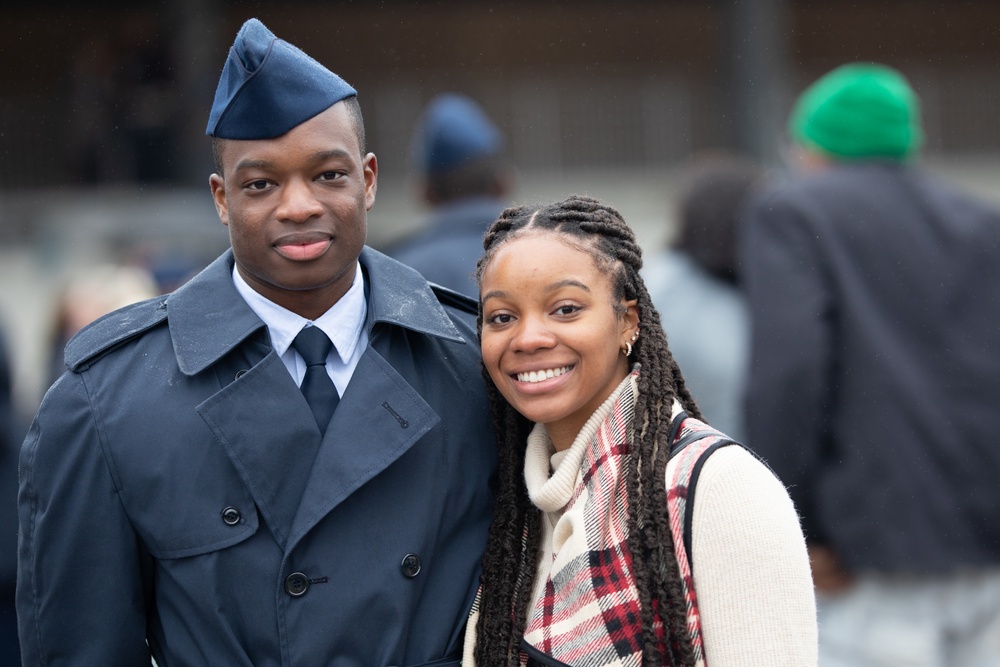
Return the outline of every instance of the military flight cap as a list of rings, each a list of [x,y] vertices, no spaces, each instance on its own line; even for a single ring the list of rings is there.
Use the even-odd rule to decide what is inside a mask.
[[[277,37],[258,20],[253,18],[246,21],[238,33],[228,55],[217,88],[206,131],[206,135],[227,139],[266,139],[278,137],[342,100],[357,94],[356,90],[335,74],[295,46]]]
[[[498,154],[503,149],[503,136],[481,108],[471,98],[455,93],[444,93],[433,98],[425,109],[417,125],[412,145],[413,160],[419,169],[433,173],[445,172],[476,159]]]

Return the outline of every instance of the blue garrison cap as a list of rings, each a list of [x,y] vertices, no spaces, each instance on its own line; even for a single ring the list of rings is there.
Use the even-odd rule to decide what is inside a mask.
[[[279,136],[330,107],[337,102],[357,94],[356,90],[335,74],[293,45],[276,37],[258,19],[248,19],[241,28],[228,54],[216,92],[206,131],[206,135],[228,139],[267,139]]]
[[[502,134],[477,104],[463,95],[448,93],[437,96],[429,103],[417,125],[413,143],[413,156],[415,163],[420,169],[430,172],[444,172],[478,158],[496,155],[502,151],[504,142]]]

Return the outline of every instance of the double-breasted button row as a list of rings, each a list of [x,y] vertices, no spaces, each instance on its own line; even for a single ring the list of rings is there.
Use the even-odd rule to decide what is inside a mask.
[[[301,572],[293,572],[286,577],[284,583],[284,589],[287,594],[293,597],[299,597],[305,594],[312,583],[324,583],[328,580],[327,576],[312,580],[305,574]],[[405,555],[400,564],[401,571],[406,578],[415,578],[419,573],[421,569],[421,560],[417,554],[410,553]]]

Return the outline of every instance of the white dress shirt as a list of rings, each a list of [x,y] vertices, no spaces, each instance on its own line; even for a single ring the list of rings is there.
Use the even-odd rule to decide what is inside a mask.
[[[315,321],[311,321],[267,299],[252,288],[243,278],[234,265],[233,278],[236,288],[250,307],[267,326],[272,346],[297,384],[301,385],[306,369],[305,361],[291,346],[293,339],[307,325],[317,326],[334,342],[326,363],[326,369],[342,397],[368,342],[367,332],[364,327],[367,311],[367,305],[364,294],[364,278],[358,263],[353,283],[345,295]]]

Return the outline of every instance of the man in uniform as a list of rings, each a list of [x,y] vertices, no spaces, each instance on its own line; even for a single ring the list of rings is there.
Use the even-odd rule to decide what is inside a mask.
[[[490,519],[495,453],[470,300],[431,287],[416,272],[364,246],[367,214],[376,196],[377,158],[366,150],[356,91],[336,75],[252,19],[240,29],[223,70],[208,125],[218,166],[210,185],[220,219],[229,229],[232,248],[175,293],[117,311],[84,330],[67,345],[67,371],[48,392],[23,445],[20,459],[18,613],[25,665],[149,665],[151,655],[160,665],[456,665]]]
[[[902,74],[885,66],[859,63],[837,67],[799,96],[788,126],[805,172],[770,191],[753,205],[747,221],[742,271],[748,291],[753,326],[748,422],[749,442],[787,485],[804,522],[817,590],[821,667],[1000,665],[1000,449],[995,445],[1000,427],[1000,212],[940,181],[914,163],[922,140],[918,98]]]

